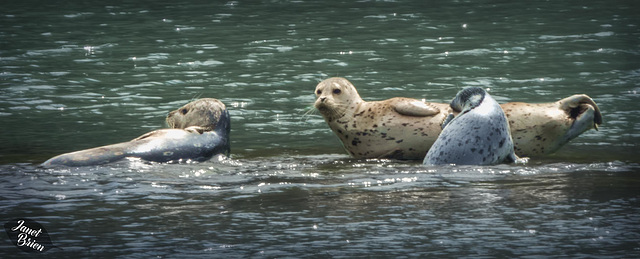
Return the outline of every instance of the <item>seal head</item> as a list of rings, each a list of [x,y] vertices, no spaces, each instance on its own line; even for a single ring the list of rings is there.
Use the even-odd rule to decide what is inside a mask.
[[[219,100],[212,98],[204,98],[191,102],[174,111],[169,112],[166,121],[170,128],[181,129],[196,128],[200,131],[216,131],[228,135],[230,130],[229,115],[224,104]]]

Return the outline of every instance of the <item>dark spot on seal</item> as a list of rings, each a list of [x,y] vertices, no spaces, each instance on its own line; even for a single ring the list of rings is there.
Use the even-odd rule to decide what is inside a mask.
[[[499,143],[499,148],[502,148],[505,143],[505,139],[502,139]]]
[[[471,152],[475,153],[476,149],[477,148],[471,148],[471,150],[470,148]]]
[[[358,138],[354,138],[351,143],[353,146],[357,146],[359,143],[362,143]]]
[[[404,141],[402,140],[397,140],[396,143],[400,143]]]

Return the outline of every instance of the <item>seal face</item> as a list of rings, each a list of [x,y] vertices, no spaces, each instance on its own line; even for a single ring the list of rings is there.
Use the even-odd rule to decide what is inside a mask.
[[[130,141],[63,154],[45,161],[42,165],[47,166],[54,165],[77,166],[85,166],[103,164],[117,161],[127,157],[133,157],[154,162],[169,162],[185,160],[202,161],[206,160],[217,154],[229,155],[230,149],[229,135],[230,129],[230,120],[228,112],[224,104],[218,100],[211,98],[203,98],[189,103],[182,107],[169,113],[166,120],[171,129],[163,129],[150,132]]]
[[[333,132],[339,137],[349,154],[357,158],[384,158],[407,159],[422,159],[430,146],[436,139],[446,115],[443,111],[451,110],[444,104],[433,104],[410,98],[394,98],[381,101],[366,102],[362,100],[355,88],[346,78],[330,78],[319,83],[314,91],[317,98],[314,105],[322,115]],[[424,143],[417,146],[416,143]]]
[[[170,112],[167,117],[166,121],[170,128],[185,129],[192,127],[196,127],[201,131],[210,131],[218,129],[218,128],[223,129],[228,133],[230,128],[229,121],[229,116],[224,104],[219,100],[212,98],[203,98],[189,103],[176,110]]]
[[[518,159],[515,154],[507,118],[499,104],[483,89],[478,87],[462,89],[452,101],[450,105],[455,110],[462,110],[456,117],[450,116],[438,138],[429,150],[424,159],[423,163],[427,165],[454,164],[459,165],[490,165],[510,161],[517,161]]]

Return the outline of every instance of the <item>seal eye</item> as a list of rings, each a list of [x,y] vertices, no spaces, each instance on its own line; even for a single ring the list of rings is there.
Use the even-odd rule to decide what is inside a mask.
[[[321,90],[317,90],[316,93],[317,95],[321,95],[322,93],[322,91]]]
[[[341,90],[339,89],[334,89],[333,92],[333,94],[340,94],[341,92]]]
[[[180,110],[180,113],[184,115],[188,113],[188,109],[185,108],[185,109]]]

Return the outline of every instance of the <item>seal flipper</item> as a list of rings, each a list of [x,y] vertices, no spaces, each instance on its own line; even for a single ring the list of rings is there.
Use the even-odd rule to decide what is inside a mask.
[[[86,166],[104,164],[120,160],[128,156],[129,150],[128,142],[98,147],[74,152],[62,154],[54,157],[46,161],[41,165],[48,166],[61,165],[73,167]]]
[[[512,152],[507,158],[507,162],[512,162],[518,164],[524,164],[528,163],[529,159],[529,157],[519,157],[514,153],[516,152]]]
[[[403,115],[410,116],[415,116],[420,117],[431,116],[436,115],[440,113],[439,109],[424,102],[412,99],[406,98],[392,98],[393,102],[392,103],[393,109],[397,112]]]
[[[598,131],[598,126],[603,122],[600,110],[596,103],[589,97],[583,94],[578,94],[559,100],[558,102],[560,109],[564,111],[569,117],[575,119],[569,129],[564,135],[560,141],[563,144],[577,137],[584,132],[592,128]]]
[[[582,94],[578,94],[559,100],[558,102],[560,109],[565,111],[569,116],[573,118],[577,121],[582,119],[584,120],[585,115],[589,115],[588,119],[593,121],[593,128],[597,130],[599,125],[603,123],[602,116],[599,108],[595,102],[589,96]],[[583,132],[577,133],[579,134]],[[588,114],[586,113],[591,112]]]

